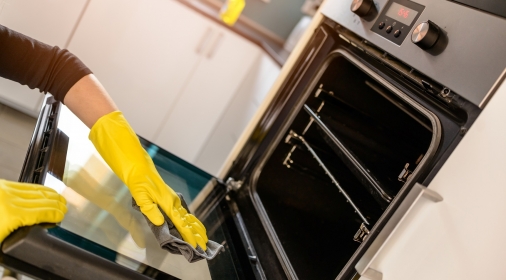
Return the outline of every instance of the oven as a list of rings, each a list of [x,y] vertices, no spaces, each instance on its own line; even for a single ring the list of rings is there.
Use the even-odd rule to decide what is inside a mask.
[[[420,193],[424,193],[436,200],[440,197],[426,188],[465,136],[492,96],[506,65],[506,21],[500,1],[489,1],[489,7],[475,1],[416,0],[340,1],[327,0],[320,9],[303,41],[293,55],[278,82],[231,154],[220,178],[215,178],[142,138],[143,144],[168,183],[189,196],[191,210],[206,224],[210,238],[225,245],[226,250],[214,260],[198,264],[205,273],[188,276],[185,271],[197,271],[196,266],[182,264],[161,251],[145,237],[140,238],[125,220],[135,222],[135,214],[128,209],[102,202],[104,196],[115,202],[129,199],[124,187],[117,183],[86,138],[86,129],[76,129],[78,121],[64,106],[48,98],[39,118],[21,177],[21,181],[60,185],[68,201],[87,201],[94,205],[95,216],[75,208],[75,212],[58,227],[31,227],[18,230],[4,242],[0,259],[5,266],[40,278],[53,277],[89,279],[89,275],[99,278],[144,278],[167,279],[177,278],[216,279],[359,279],[369,261]],[[135,242],[144,239],[144,255],[139,257],[124,242]],[[98,198],[85,190],[90,184],[105,193]],[[119,236],[114,243],[100,235]],[[107,227],[106,219],[117,224],[115,228]],[[89,150],[92,155],[82,156],[83,150]],[[134,225],[144,230],[146,225]]]

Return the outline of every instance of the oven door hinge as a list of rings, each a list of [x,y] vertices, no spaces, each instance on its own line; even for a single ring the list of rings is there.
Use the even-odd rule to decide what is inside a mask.
[[[365,240],[370,232],[367,228],[364,223],[362,223],[359,229],[353,238],[354,241],[361,243]]]
[[[243,181],[241,180],[237,180],[231,177],[229,177],[226,181],[225,186],[226,184],[227,190],[227,192],[233,191],[237,191],[242,187],[243,183]]]

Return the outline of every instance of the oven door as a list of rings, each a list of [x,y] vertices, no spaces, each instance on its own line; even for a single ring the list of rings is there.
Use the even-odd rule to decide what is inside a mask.
[[[110,170],[88,139],[89,129],[62,104],[48,97],[39,117],[20,178],[22,182],[39,183],[54,189],[66,198],[68,210],[64,220],[59,225],[38,225],[18,229],[3,242],[0,257],[1,265],[11,270],[34,278],[47,279],[253,279],[262,274],[259,264],[251,261],[254,256],[254,249],[243,246],[243,242],[247,242],[247,234],[240,232],[241,218],[239,213],[233,211],[233,204],[224,202],[226,188],[217,179],[175,156],[142,139],[141,143],[150,155],[164,181],[177,192],[182,193],[191,210],[199,203],[205,210],[205,216],[200,216],[207,229],[209,239],[224,245],[225,249],[214,260],[189,263],[180,255],[171,254],[161,249],[142,215],[131,208],[131,196],[127,188]],[[215,191],[207,197],[213,205],[200,202],[199,194],[206,187]]]

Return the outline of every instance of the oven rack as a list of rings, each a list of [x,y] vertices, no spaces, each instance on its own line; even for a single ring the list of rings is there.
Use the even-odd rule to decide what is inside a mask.
[[[336,153],[354,175],[361,183],[365,187],[373,192],[374,196],[379,198],[379,203],[383,204],[388,204],[393,200],[392,196],[385,191],[385,187],[381,183],[369,170],[364,163],[357,158],[352,151],[348,149],[330,129],[325,124],[321,119],[309,106],[305,104],[304,109],[310,116],[312,121],[316,123],[332,142],[339,152]]]

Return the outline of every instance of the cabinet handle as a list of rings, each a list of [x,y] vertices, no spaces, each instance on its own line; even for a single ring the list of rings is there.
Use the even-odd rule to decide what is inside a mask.
[[[212,31],[213,31],[211,27],[208,27],[204,35],[198,45],[195,51],[197,55],[200,55],[205,46],[206,46],[209,39],[213,33]]]
[[[223,37],[223,33],[219,33],[219,34],[216,38],[208,52],[206,56],[208,59],[212,59],[215,53],[217,48]]]
[[[381,272],[374,271],[370,266],[374,260],[379,254],[386,244],[402,223],[407,215],[410,213],[414,206],[420,199],[425,198],[430,200],[436,203],[442,201],[444,198],[434,191],[418,183],[416,183],[407,195],[384,227],[372,243],[369,248],[358,262],[355,267],[357,271],[360,275],[371,274],[363,279],[382,279],[378,276]],[[373,273],[375,276],[371,276]]]

